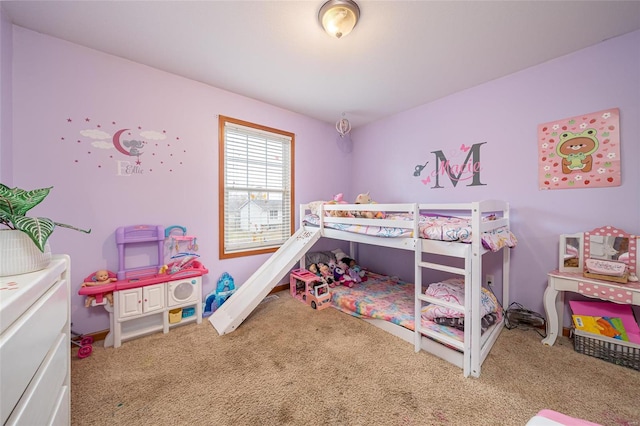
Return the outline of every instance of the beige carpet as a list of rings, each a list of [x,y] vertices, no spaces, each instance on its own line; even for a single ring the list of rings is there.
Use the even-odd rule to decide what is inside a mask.
[[[117,349],[100,347],[102,342],[95,343],[93,355],[84,359],[72,358],[72,425],[466,425],[523,425],[540,410],[546,408],[606,425],[640,425],[640,372],[576,353],[568,339],[562,338],[552,347],[542,345],[535,330],[504,330],[483,366],[480,379],[464,378],[460,369],[428,353],[414,353],[413,346],[363,321],[332,309],[315,311],[281,292],[279,298],[264,303],[233,333],[220,337],[207,320],[200,325],[192,324],[127,342]]]

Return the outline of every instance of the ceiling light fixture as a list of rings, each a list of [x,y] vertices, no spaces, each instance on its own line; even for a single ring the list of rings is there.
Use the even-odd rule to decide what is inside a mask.
[[[360,15],[360,10],[357,4],[351,0],[328,0],[320,9],[318,19],[326,32],[330,35],[339,39],[344,36],[348,35],[356,25]]]

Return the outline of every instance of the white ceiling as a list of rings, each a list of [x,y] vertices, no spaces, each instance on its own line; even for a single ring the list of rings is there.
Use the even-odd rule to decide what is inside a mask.
[[[1,1],[4,12],[14,24],[176,74],[331,123],[340,118],[343,112],[355,127],[518,71],[640,28],[640,1],[377,1],[357,0],[361,11],[361,19],[352,33],[339,40],[329,37],[318,24],[317,13],[325,0],[289,1]]]

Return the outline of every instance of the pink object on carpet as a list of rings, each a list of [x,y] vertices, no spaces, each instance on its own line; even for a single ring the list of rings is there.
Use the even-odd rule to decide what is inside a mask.
[[[555,426],[559,425],[566,426],[601,426],[601,425],[577,418],[572,417],[549,409],[543,409],[535,416],[527,422],[526,426]]]

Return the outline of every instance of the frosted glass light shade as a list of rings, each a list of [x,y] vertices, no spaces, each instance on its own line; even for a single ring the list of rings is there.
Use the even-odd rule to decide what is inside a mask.
[[[321,24],[327,33],[333,37],[340,38],[350,33],[357,23],[360,13],[359,8],[355,2],[351,0],[330,0],[321,7],[319,14],[319,19]]]

